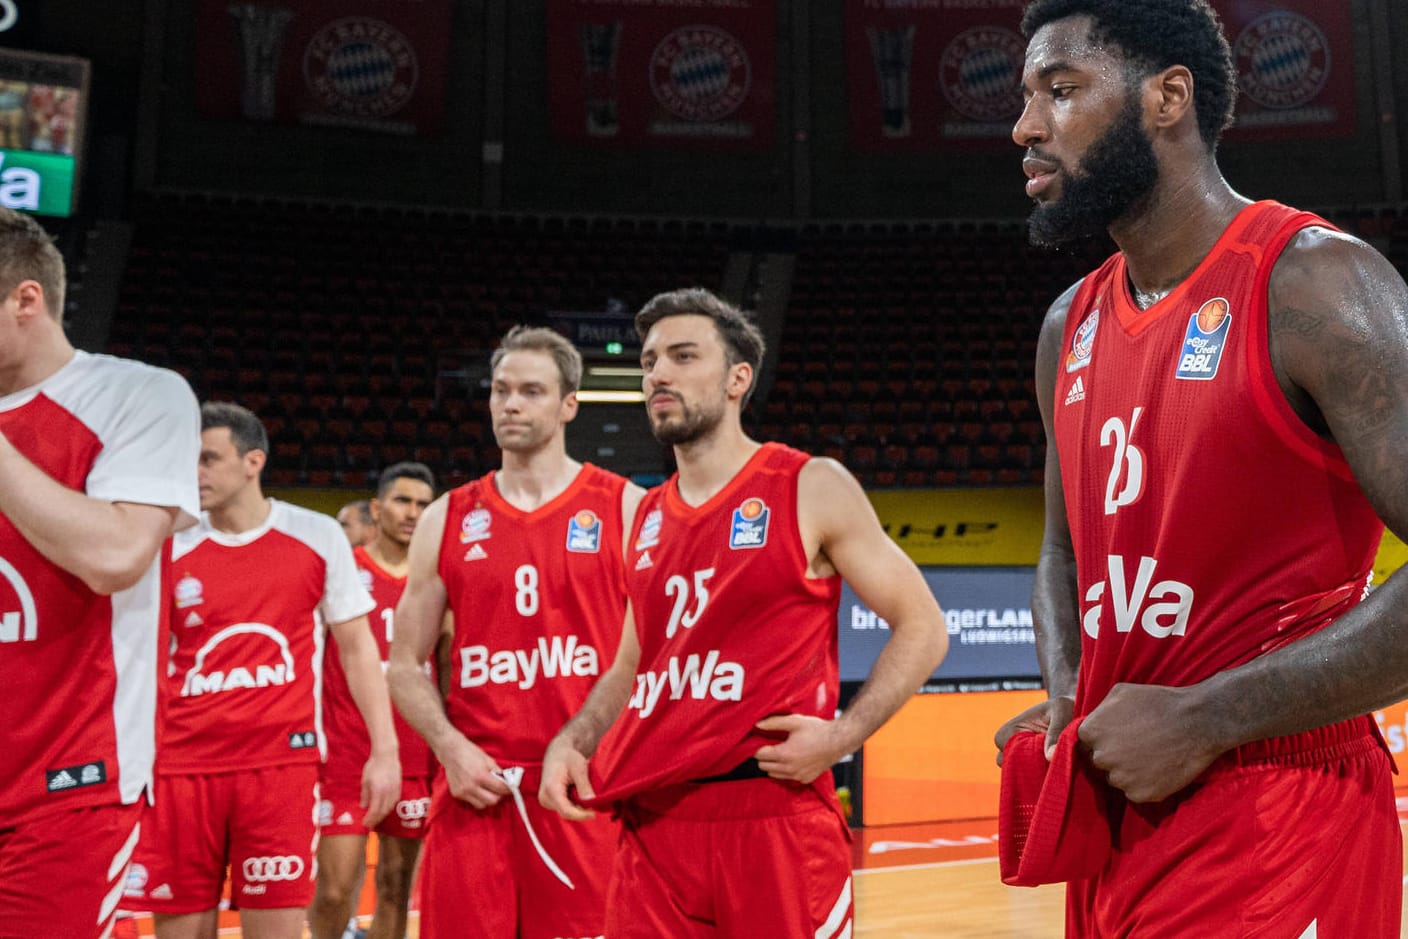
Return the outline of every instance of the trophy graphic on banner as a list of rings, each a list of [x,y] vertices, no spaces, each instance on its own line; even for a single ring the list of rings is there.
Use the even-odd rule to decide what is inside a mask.
[[[621,27],[620,21],[582,24],[581,37],[584,56],[584,72],[586,95],[586,128],[589,135],[596,137],[615,136],[619,130],[616,95],[616,63]]]
[[[883,135],[890,138],[909,137],[911,130],[909,107],[910,67],[915,27],[911,25],[893,28],[867,27],[867,32],[878,77],[881,102],[881,127]]]
[[[233,4],[226,9],[235,21],[242,48],[243,79],[241,95],[241,107],[244,118],[259,121],[272,121],[276,112],[276,91],[279,60],[285,31],[294,14],[289,8],[250,4]]]

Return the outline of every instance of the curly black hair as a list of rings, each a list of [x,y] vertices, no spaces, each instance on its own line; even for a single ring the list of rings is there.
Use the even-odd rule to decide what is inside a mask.
[[[1027,39],[1049,22],[1086,14],[1094,20],[1091,36],[1095,41],[1117,46],[1128,62],[1151,74],[1177,64],[1185,65],[1193,75],[1196,114],[1201,137],[1210,150],[1215,150],[1222,132],[1231,124],[1236,95],[1236,76],[1230,48],[1217,15],[1206,0],[1031,0],[1024,12],[1021,28]]]

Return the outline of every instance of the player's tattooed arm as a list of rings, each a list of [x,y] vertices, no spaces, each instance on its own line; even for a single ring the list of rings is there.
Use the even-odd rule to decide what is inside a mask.
[[[1060,296],[1047,312],[1038,341],[1035,381],[1039,408],[1047,441],[1044,478],[1045,526],[1032,594],[1032,610],[1038,658],[1048,699],[1009,720],[995,734],[999,764],[1006,741],[1020,730],[1046,733],[1048,754],[1053,750],[1057,736],[1071,721],[1081,650],[1075,557],[1070,534],[1053,425],[1055,387],[1062,357],[1064,330],[1069,308],[1080,285],[1079,281]]]
[[[1275,269],[1269,291],[1272,364],[1289,401],[1308,426],[1341,447],[1363,492],[1390,530],[1402,538],[1408,535],[1408,287],[1386,258],[1355,238],[1316,227],[1299,233]],[[1322,631],[1210,681],[1224,725],[1218,731],[1229,745],[1305,730],[1357,715],[1408,697],[1408,571],[1398,571],[1355,608]]]

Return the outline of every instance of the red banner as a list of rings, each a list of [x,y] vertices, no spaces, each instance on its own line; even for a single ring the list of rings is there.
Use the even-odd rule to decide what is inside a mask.
[[[846,63],[851,147],[858,150],[1013,149],[1010,132],[1022,109],[1020,83],[1026,44],[1018,29],[1025,0],[990,0],[981,4],[970,0],[846,0]]]
[[[548,0],[547,41],[551,124],[555,138],[563,142],[622,147],[666,146],[765,151],[774,145],[775,108],[776,0],[604,0]]]
[[[351,127],[402,134],[424,134],[438,132],[444,117],[452,0],[286,0],[282,3],[200,0],[196,20],[195,105],[200,114],[212,118],[271,122],[292,122]]]
[[[1233,53],[1240,91],[1234,125],[1226,136],[1232,140],[1249,140],[1352,135],[1356,128],[1352,22],[1348,2],[1317,0],[1214,0]]]

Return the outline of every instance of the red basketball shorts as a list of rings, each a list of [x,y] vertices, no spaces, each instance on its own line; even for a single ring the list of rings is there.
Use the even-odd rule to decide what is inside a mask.
[[[21,939],[44,936],[96,939],[109,934],[137,840],[141,803],[80,808],[48,814],[0,832],[0,938]]]
[[[806,787],[765,778],[683,785],[631,798],[622,811],[622,837],[608,895],[606,936],[610,939],[758,939],[832,939],[851,936],[853,911],[849,833],[828,775],[822,783]]]
[[[317,840],[318,766],[310,763],[217,774],[157,775],[154,802],[143,818],[143,829],[122,907],[164,914],[194,913],[217,908],[228,865],[233,900],[241,909],[281,909],[307,906],[313,897]]]
[[[442,775],[435,778],[431,823],[422,859],[420,936],[424,939],[459,939],[468,935],[481,939],[592,939],[602,936],[606,888],[619,831],[617,824],[602,814],[587,822],[571,822],[539,805],[536,796],[540,781],[539,771],[530,769],[520,785],[524,810],[543,851],[540,855],[512,796],[483,811],[450,797]],[[571,890],[554,875],[542,854],[546,854],[574,885]]]
[[[1399,939],[1402,896],[1402,846],[1388,754],[1362,720],[1255,744],[1220,759],[1201,781],[1175,798],[1149,806],[1125,805],[1115,823],[1115,850],[1102,872],[1093,879],[1068,885],[1067,936],[1071,939],[1109,939],[1132,936],[1195,936],[1205,939]]]
[[[366,811],[361,805],[361,779],[342,776],[331,778],[325,775],[320,784],[319,825],[322,836],[349,835],[367,835],[369,830],[361,823]],[[430,780],[426,778],[403,778],[401,793],[394,808],[373,830],[381,835],[412,839],[424,839],[427,830],[430,802]]]

